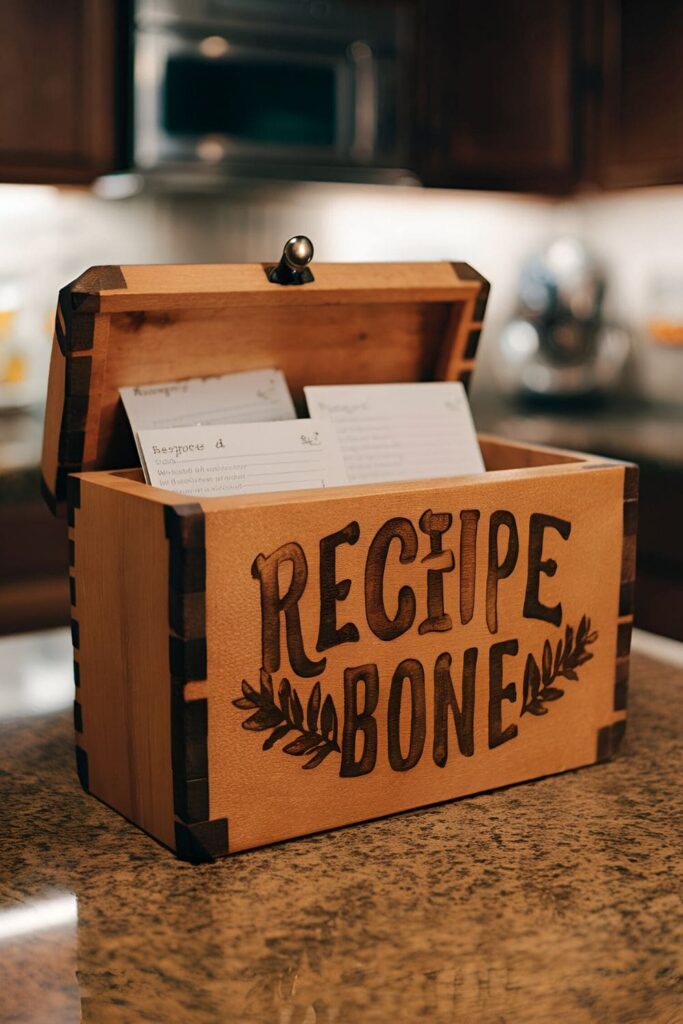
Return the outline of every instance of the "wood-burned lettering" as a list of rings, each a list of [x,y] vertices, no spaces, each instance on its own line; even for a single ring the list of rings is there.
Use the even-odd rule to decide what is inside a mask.
[[[374,663],[353,668],[347,668],[344,673],[344,721],[342,747],[342,761],[340,775],[345,776],[357,776],[369,773],[375,767],[377,752],[377,725],[374,714],[379,698],[379,680],[377,667]],[[362,737],[362,746],[360,757],[356,755],[357,740],[360,733]],[[362,683],[364,693],[363,704],[359,706],[359,688]]]
[[[494,509],[480,532],[481,510],[436,511],[429,508],[416,519],[392,517],[365,537],[361,522],[354,519],[319,540],[319,587],[314,606],[319,609],[316,650],[323,653],[348,644],[372,654],[378,641],[389,644],[409,634],[415,638],[415,657],[402,657],[390,673],[374,659],[345,666],[335,684],[324,677],[329,657],[314,661],[306,653],[315,638],[304,635],[299,605],[310,584],[307,556],[300,542],[289,541],[268,555],[258,554],[250,571],[260,587],[262,659],[260,692],[245,682],[237,707],[254,711],[244,728],[274,730],[264,749],[293,731],[301,734],[283,747],[286,753],[312,756],[305,767],[315,767],[334,753],[340,757],[340,776],[350,778],[370,774],[382,756],[395,773],[412,771],[427,755],[438,768],[476,754],[475,715],[482,700],[486,732],[483,748],[492,751],[519,737],[518,720],[527,713],[546,714],[545,703],[563,696],[555,681],[560,676],[577,680],[576,669],[593,655],[585,648],[596,639],[586,615],[561,638],[547,637],[541,651],[521,651],[517,633],[524,619],[534,618],[560,628],[563,615],[558,586],[543,585],[543,577],[555,578],[559,564],[547,551],[559,552],[571,533],[571,522],[549,514],[533,513],[521,524],[510,510]],[[516,572],[525,574],[513,593],[523,594],[511,623],[500,622],[501,591]],[[300,694],[285,675],[276,687],[271,676],[281,671],[283,642],[292,673],[305,681],[320,676],[309,695]],[[487,649],[460,642],[471,622],[493,638]],[[355,586],[361,588],[352,607],[365,609],[363,620],[344,621],[341,608]],[[339,717],[329,689],[344,693]],[[480,561],[485,584],[480,596],[475,585]],[[434,633],[443,639],[443,649],[434,657]],[[525,565],[519,556],[525,533],[528,555]],[[431,655],[419,652],[431,636]],[[486,536],[478,550],[478,533]],[[340,743],[337,737],[338,716],[341,724]]]
[[[357,642],[359,638],[358,628],[352,623],[347,623],[341,627],[337,627],[336,610],[336,603],[345,600],[348,596],[351,586],[350,578],[338,581],[336,577],[336,548],[343,544],[355,545],[359,538],[360,532],[359,524],[354,521],[335,533],[320,539],[320,623],[317,646],[319,652],[346,642]]]
[[[428,566],[427,581],[427,602],[428,616],[421,622],[418,632],[422,634],[433,631],[446,631],[452,629],[452,618],[444,609],[444,597],[443,574],[453,572],[455,565],[453,550],[443,550],[443,534],[450,529],[453,519],[450,513],[434,514],[430,508],[421,516],[419,525],[421,530],[430,537],[430,551],[421,561]]]
[[[487,549],[479,555],[478,546],[479,509],[460,510],[459,573],[455,573],[456,563],[454,548],[445,546],[447,534],[452,530],[453,514],[425,509],[417,525],[429,547],[420,560],[418,531],[408,517],[391,517],[369,538],[363,566],[359,565],[355,585],[364,580],[365,622],[337,623],[337,604],[346,601],[354,583],[350,578],[337,580],[337,552],[341,546],[356,546],[364,533],[355,520],[319,540],[319,621],[316,649],[319,653],[372,636],[387,643],[409,632],[421,612],[417,635],[454,630],[453,621],[445,582],[453,573],[457,578],[459,621],[461,627],[471,622],[476,613],[476,576],[479,557],[486,557],[485,620],[489,634],[498,633],[499,592],[505,581],[519,570],[519,527],[513,512],[497,509],[489,517]],[[309,583],[308,560],[301,544],[291,540],[268,555],[258,554],[252,565],[252,575],[260,584],[263,668],[270,672],[278,671],[281,659],[281,629],[283,622],[292,670],[301,678],[311,678],[325,670],[326,658],[314,661],[307,656],[298,605]],[[555,577],[558,566],[556,559],[543,557],[545,532],[554,529],[565,542],[571,534],[571,523],[551,515],[532,513],[526,526],[528,537],[525,595],[520,615],[560,626],[562,619],[561,601],[551,605],[540,600],[541,576]],[[387,567],[396,564],[412,568],[413,587],[406,582],[391,593],[385,584]],[[283,589],[280,568],[291,565],[290,583]],[[425,607],[418,609],[416,592],[426,594]]]
[[[317,675],[325,669],[325,659],[314,663],[305,654],[298,603],[306,587],[308,576],[308,567],[305,554],[301,546],[294,541],[282,546],[267,558],[259,553],[252,565],[252,576],[259,579],[261,584],[262,632],[262,667],[269,672],[277,672],[280,666],[280,614],[284,614],[286,629],[287,646],[291,665],[297,675],[307,678]],[[280,568],[282,564],[291,564],[291,580],[284,594],[280,594]]]
[[[413,562],[417,556],[418,540],[415,529],[410,521],[404,518],[394,518],[386,522],[376,533],[369,547],[365,570],[365,594],[367,622],[371,630],[380,640],[389,641],[399,637],[409,629],[415,619],[416,603],[414,592],[410,587],[402,586],[399,590],[395,617],[391,618],[386,612],[383,581],[390,547],[394,539],[399,540],[399,560],[402,565]]]
[[[475,753],[474,725],[478,656],[478,648],[468,648],[462,656],[461,666],[454,679],[452,672],[453,657],[449,650],[439,654],[432,666],[429,687],[423,663],[411,658],[402,660],[396,667],[390,679],[382,679],[376,662],[345,668],[343,680],[344,697],[340,776],[356,777],[368,774],[376,767],[381,744],[385,749],[389,767],[396,772],[405,772],[415,768],[424,755],[428,733],[433,737],[430,753],[436,766],[442,768],[459,756],[472,757]],[[485,698],[488,710],[488,749],[493,749],[517,737],[518,728],[508,715],[504,726],[504,701],[514,705],[519,701],[516,681],[504,681],[504,657],[517,655],[519,646],[516,639],[493,644],[489,651],[489,679]],[[386,713],[377,711],[383,686],[389,686]],[[253,703],[237,702],[241,708],[260,706],[255,691],[248,687],[246,691]],[[279,725],[280,719],[264,708],[259,714],[269,713],[268,727]],[[311,745],[300,752],[312,752],[315,742],[311,732]],[[300,701],[295,691],[295,703]]]
[[[571,530],[571,525],[568,521],[553,516],[534,513],[530,516],[527,583],[523,613],[525,617],[545,620],[557,626],[562,622],[562,607],[560,602],[551,607],[542,604],[539,599],[540,574],[544,573],[550,577],[554,576],[557,570],[557,562],[553,559],[543,559],[542,554],[545,528],[551,528],[557,531],[564,540],[568,540]]]
[[[488,556],[488,566],[486,590],[486,619],[489,632],[493,634],[498,631],[498,585],[500,580],[509,577],[516,566],[519,549],[518,533],[515,518],[511,512],[503,510],[497,510],[491,517],[489,531]],[[507,531],[507,546],[504,556],[500,559],[499,544],[499,534],[501,527],[505,527]]]

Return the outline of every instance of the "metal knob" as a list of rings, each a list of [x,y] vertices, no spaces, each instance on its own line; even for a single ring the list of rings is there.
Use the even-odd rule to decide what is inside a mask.
[[[312,243],[308,237],[302,235],[290,238],[285,244],[283,250],[282,259],[291,269],[296,271],[304,268],[311,262],[314,252],[314,248]]]
[[[315,280],[309,268],[314,252],[313,244],[308,237],[301,235],[292,237],[285,243],[279,264],[270,270],[268,276],[270,281],[282,285],[299,285]]]

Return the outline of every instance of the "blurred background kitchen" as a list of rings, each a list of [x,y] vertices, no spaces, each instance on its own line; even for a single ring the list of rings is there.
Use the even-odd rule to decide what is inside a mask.
[[[38,494],[42,413],[57,290],[90,265],[149,262],[226,262],[276,259],[287,236],[303,232],[313,239],[319,261],[464,259],[493,283],[470,399],[479,430],[635,460],[642,466],[636,625],[668,636],[683,637],[683,4],[661,0],[405,0],[2,0],[0,16],[0,634],[65,624],[69,618],[66,526],[49,515]]]

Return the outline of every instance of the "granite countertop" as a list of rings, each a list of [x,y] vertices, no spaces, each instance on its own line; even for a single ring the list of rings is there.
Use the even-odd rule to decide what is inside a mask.
[[[0,846],[1,1021],[22,1022],[271,1022],[275,1024],[342,1024],[428,1021],[432,1024],[626,1024],[683,1021],[683,938],[682,885],[683,659],[676,644],[668,661],[647,657],[637,639],[632,665],[630,724],[620,757],[611,763],[436,807],[243,854],[200,868],[176,861],[171,854],[78,788],[73,762],[67,636],[60,633],[0,642],[0,798],[4,824]]]

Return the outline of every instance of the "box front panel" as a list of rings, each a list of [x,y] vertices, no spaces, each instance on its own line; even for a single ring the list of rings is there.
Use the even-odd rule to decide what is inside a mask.
[[[613,709],[623,530],[623,467],[605,466],[503,478],[490,476],[404,493],[337,497],[205,513],[207,681],[198,685],[208,699],[209,818],[228,820],[230,852],[581,766],[598,760],[598,732],[624,716]]]

